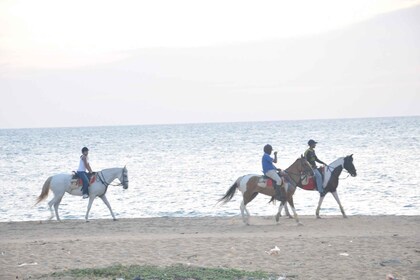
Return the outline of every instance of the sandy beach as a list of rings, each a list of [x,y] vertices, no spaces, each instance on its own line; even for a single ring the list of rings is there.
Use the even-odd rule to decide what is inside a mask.
[[[0,223],[0,279],[41,279],[41,275],[75,268],[96,268],[109,266],[113,264],[140,265],[147,264],[165,266],[176,264],[183,264],[208,267],[224,267],[248,270],[262,270],[275,273],[288,279],[385,279],[388,273],[399,279],[420,279],[420,216],[352,216],[347,219],[337,216],[327,216],[321,219],[316,219],[312,216],[302,216],[301,220],[304,226],[297,226],[293,220],[283,217],[277,225],[272,217],[252,217],[250,226],[245,226],[239,216],[225,218],[217,217],[193,218],[148,218],[112,220],[94,220],[88,223],[78,220]],[[279,254],[267,254],[276,245],[280,250]]]

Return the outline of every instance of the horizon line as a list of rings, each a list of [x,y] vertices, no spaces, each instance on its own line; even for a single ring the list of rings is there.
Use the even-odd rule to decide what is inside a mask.
[[[346,120],[369,119],[377,119],[384,118],[382,119],[395,118],[405,118],[420,117],[420,115],[401,115],[397,116],[388,116],[366,117],[351,117],[329,118],[303,119],[294,119],[272,120],[246,121],[217,121],[189,122],[167,123],[155,123],[133,124],[128,124],[106,125],[97,125],[75,126],[51,126],[29,127],[0,127],[0,130],[40,129],[55,129],[78,128],[92,128],[115,127],[146,126],[160,126],[191,125],[214,124],[242,123],[257,123],[280,122],[307,121],[314,121],[337,120]]]

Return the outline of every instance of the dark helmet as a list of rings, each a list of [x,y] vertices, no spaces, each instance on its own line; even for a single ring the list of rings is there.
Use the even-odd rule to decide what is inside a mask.
[[[308,142],[308,144],[309,146],[315,144],[319,143],[313,140],[311,138]]]
[[[82,149],[82,153],[86,152],[84,151],[88,151],[90,150],[86,147],[83,147]]]
[[[264,152],[268,154],[270,154],[272,150],[273,149],[271,145],[268,144],[264,146]]]

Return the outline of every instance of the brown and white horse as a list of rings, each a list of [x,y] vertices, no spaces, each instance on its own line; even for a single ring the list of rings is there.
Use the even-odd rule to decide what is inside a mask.
[[[341,157],[337,159],[327,166],[325,168],[324,177],[323,181],[324,181],[323,187],[324,185],[325,194],[330,192],[338,203],[341,212],[344,218],[347,218],[343,207],[338,196],[337,189],[339,181],[339,177],[343,170],[347,171],[352,177],[358,176],[357,175],[356,169],[353,163],[353,154],[345,157]],[[305,182],[300,181],[297,186],[305,190],[312,190],[316,191],[314,180],[312,177],[307,185]],[[323,201],[326,195],[321,195],[319,199],[318,206],[316,210],[316,217],[320,218],[319,214],[321,207]],[[290,216],[289,211],[285,205],[286,215]]]
[[[273,197],[276,195],[275,190],[271,183],[271,179],[268,179],[264,176],[252,174],[239,177],[226,193],[218,202],[226,203],[232,199],[237,189],[241,191],[243,196],[243,200],[240,206],[243,222],[249,225],[250,214],[246,207],[246,205],[254,199],[259,193]],[[276,221],[279,220],[281,210],[286,202],[287,201],[292,208],[296,222],[300,224],[294,205],[293,199],[293,195],[296,189],[296,183],[292,182],[300,182],[304,176],[313,176],[313,171],[310,165],[304,157],[300,157],[290,167],[285,170],[289,178],[285,180],[282,176],[283,182],[281,189],[283,199],[279,207],[279,210],[276,216]]]

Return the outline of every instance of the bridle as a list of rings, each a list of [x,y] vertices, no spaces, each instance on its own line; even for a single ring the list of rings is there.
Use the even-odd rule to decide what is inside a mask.
[[[305,170],[303,160],[305,159],[301,158],[300,159],[300,167],[299,173],[294,173],[286,171],[284,171],[288,174],[294,175],[298,175],[299,177],[299,181],[297,182],[290,176],[287,177],[290,178],[293,182],[294,184],[298,186],[302,186],[303,177],[304,178],[305,178],[309,175],[307,170]]]
[[[348,178],[350,176],[356,176],[357,172],[356,174],[356,170],[353,164],[353,170],[349,171],[345,166],[346,162],[344,159],[344,162],[342,166],[343,167],[343,171],[344,171],[349,174],[346,176],[348,177],[344,178],[344,179]]]
[[[98,174],[98,177],[102,184],[104,184],[107,189],[109,185],[114,186],[123,186],[124,188],[128,188],[128,181],[126,173],[126,169],[124,167],[122,170],[122,173],[119,179],[120,179],[120,183],[115,184],[109,183],[106,180],[104,176],[102,171],[101,170]],[[122,176],[122,181],[121,179]]]

